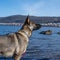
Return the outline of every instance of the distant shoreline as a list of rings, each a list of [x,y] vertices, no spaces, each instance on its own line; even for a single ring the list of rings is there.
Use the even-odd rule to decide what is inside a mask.
[[[0,25],[11,25],[14,26],[12,25],[16,26],[20,26],[24,24],[22,23],[0,23]]]
[[[40,25],[44,26],[48,26],[51,27],[49,26],[54,27],[60,27],[60,23],[43,23]]]
[[[47,27],[60,27],[60,22],[59,24],[57,23],[40,23],[44,28],[44,26]],[[24,24],[22,23],[0,23],[0,25],[6,25],[9,26],[7,25],[14,26],[22,26]]]

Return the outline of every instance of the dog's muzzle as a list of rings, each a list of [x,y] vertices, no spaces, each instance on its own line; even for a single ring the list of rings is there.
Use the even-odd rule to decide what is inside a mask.
[[[35,28],[32,30],[37,30],[41,28],[41,25],[40,24],[36,24]]]

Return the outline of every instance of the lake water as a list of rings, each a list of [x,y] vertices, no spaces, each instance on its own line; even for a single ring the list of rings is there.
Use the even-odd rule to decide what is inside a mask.
[[[22,58],[21,60],[60,60],[60,35],[59,35],[56,33],[60,31],[60,28],[58,27],[42,27],[38,30],[33,32],[31,37],[29,43],[27,50],[25,54]],[[14,32],[18,31],[21,27],[22,26],[0,26],[0,35],[4,35],[5,34]],[[45,30],[52,30],[52,35],[47,35],[39,34],[39,32],[43,31],[47,31]],[[8,58],[7,60],[14,60],[12,58]],[[3,60],[5,59],[0,57],[1,60]]]

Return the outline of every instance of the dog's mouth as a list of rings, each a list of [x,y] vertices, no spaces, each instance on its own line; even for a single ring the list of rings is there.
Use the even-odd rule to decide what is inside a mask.
[[[37,30],[41,28],[41,25],[40,24],[36,24],[36,25],[33,30]]]

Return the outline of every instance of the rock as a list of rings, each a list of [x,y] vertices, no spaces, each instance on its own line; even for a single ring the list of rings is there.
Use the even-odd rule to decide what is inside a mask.
[[[44,34],[51,35],[52,33],[52,31],[50,30],[46,30],[48,31],[44,31],[40,32],[40,34]]]
[[[56,33],[60,35],[60,32],[58,32]]]

